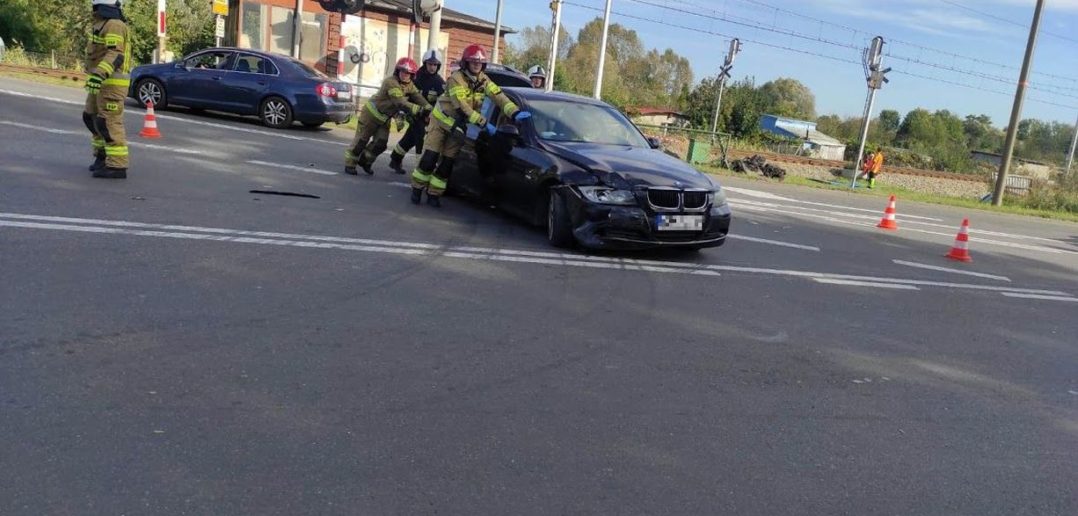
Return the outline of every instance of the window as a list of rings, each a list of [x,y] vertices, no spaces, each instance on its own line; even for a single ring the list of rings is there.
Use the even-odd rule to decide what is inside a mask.
[[[293,48],[293,38],[294,28],[293,24],[294,14],[292,9],[277,7],[271,7],[270,31],[270,36],[267,48],[271,52],[286,55],[291,55]]]
[[[548,100],[535,100],[529,102],[533,125],[543,140],[560,141],[585,142],[646,148],[651,147],[637,128],[615,109],[606,105]]]
[[[206,69],[231,70],[233,63],[233,53],[225,51],[216,51],[212,52],[206,52],[198,54],[187,59],[184,63],[185,67],[189,69]]]
[[[261,50],[265,49],[263,37],[263,6],[259,4],[249,3],[244,3],[242,13],[242,31],[240,47]]]
[[[234,71],[242,73],[252,73],[273,75],[277,75],[277,70],[272,62],[261,57],[249,54],[241,54],[236,60],[236,65]]]
[[[302,23],[300,41],[300,53],[299,58],[304,61],[311,62],[316,62],[322,59],[325,53],[325,41],[326,15],[304,12],[301,19]]]

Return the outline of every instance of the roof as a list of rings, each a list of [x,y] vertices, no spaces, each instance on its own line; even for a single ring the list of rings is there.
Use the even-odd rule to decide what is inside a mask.
[[[761,123],[761,128],[773,133],[800,139],[824,146],[845,146],[844,143],[817,130],[815,122],[796,119],[769,114],[761,115],[761,122],[766,118],[771,118],[775,119],[774,128],[766,127]]]
[[[491,30],[495,30],[495,23],[478,17],[473,16],[451,9],[442,7],[442,21],[446,20],[472,26],[486,28]],[[412,11],[412,0],[371,0],[366,5],[372,7],[406,13],[410,18]],[[508,26],[502,25],[500,31],[504,34],[512,34],[517,32]]]
[[[1015,156],[1011,159],[1024,163],[1046,166],[1050,166],[1050,164],[1044,162],[1022,158]],[[974,150],[970,151],[971,155],[980,155],[989,156],[1002,159],[1002,154],[984,151]]]
[[[595,105],[598,106],[611,107],[607,103],[591,97],[557,91],[552,91],[548,92],[543,89],[520,87],[503,88],[503,90],[511,92],[526,100],[551,100],[565,102],[571,102]]]
[[[685,117],[684,114],[675,110],[667,108],[647,107],[634,107],[627,109],[631,112],[641,115],[670,115],[680,117]]]

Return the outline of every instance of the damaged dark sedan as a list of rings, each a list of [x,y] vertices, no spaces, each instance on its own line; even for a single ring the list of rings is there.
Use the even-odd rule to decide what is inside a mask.
[[[657,140],[648,138],[618,110],[598,100],[575,95],[524,88],[504,88],[505,93],[523,109],[529,110],[534,116],[516,124],[489,102],[482,107],[483,115],[498,127],[494,136],[469,125],[467,141],[458,158],[449,191],[493,204],[538,226],[546,226],[548,240],[556,247],[580,246],[592,249],[642,249],[664,247],[698,249],[723,245],[732,219],[723,189],[703,173],[660,150]]]

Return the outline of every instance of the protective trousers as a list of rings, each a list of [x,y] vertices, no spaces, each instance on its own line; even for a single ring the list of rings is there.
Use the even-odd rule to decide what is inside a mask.
[[[452,170],[454,160],[464,143],[464,133],[462,129],[446,129],[443,124],[432,122],[428,127],[423,144],[425,149],[416,169],[412,172],[412,187],[421,189],[426,188],[429,196],[441,196],[447,187]]]
[[[411,148],[415,148],[416,154],[422,154],[424,146],[424,138],[426,126],[423,120],[413,120],[410,124],[405,134],[394,148],[392,152],[397,159],[403,158]]]
[[[345,165],[352,167],[359,165],[365,167],[370,166],[379,155],[387,149],[389,137],[389,123],[374,119],[365,111],[360,114],[356,131],[350,146],[345,152]]]
[[[92,135],[92,146],[95,157],[104,155],[106,167],[116,169],[127,169],[129,165],[129,154],[123,122],[124,101],[127,91],[126,86],[108,83],[112,80],[106,80],[99,92],[95,94],[88,94],[84,107],[83,120]]]

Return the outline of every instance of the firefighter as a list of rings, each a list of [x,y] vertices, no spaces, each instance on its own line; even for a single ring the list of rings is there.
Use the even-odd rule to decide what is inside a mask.
[[[522,110],[505,95],[499,86],[492,82],[484,72],[488,61],[486,53],[480,45],[474,44],[465,48],[459,63],[459,69],[451,75],[447,83],[447,90],[438,100],[427,128],[424,143],[424,151],[416,169],[412,173],[412,204],[419,204],[425,189],[428,195],[427,204],[440,208],[440,197],[447,187],[456,156],[463,144],[466,124],[473,124],[494,135],[496,129],[478,111],[484,100],[489,96],[505,115],[519,121],[531,117],[530,112]]]
[[[545,87],[547,79],[547,75],[544,69],[539,65],[535,65],[528,69],[528,76],[531,81],[532,87],[537,89],[541,89]]]
[[[92,0],[93,17],[91,35],[87,50],[86,69],[89,73],[85,86],[87,96],[82,119],[92,135],[92,145],[95,159],[89,169],[94,177],[101,178],[122,179],[126,178],[129,161],[123,117],[124,101],[129,88],[129,73],[131,66],[129,31],[119,0]]]
[[[377,93],[368,100],[359,115],[357,130],[349,148],[345,154],[345,174],[357,175],[356,165],[362,168],[366,174],[373,175],[372,163],[387,148],[389,135],[389,122],[398,110],[403,110],[415,119],[422,119],[430,112],[431,106],[415,86],[413,80],[418,68],[414,60],[408,57],[402,57],[396,63],[393,74],[385,79]]]
[[[423,54],[422,65],[415,79],[416,86],[427,101],[432,105],[436,103],[438,98],[445,90],[445,81],[439,73],[442,65],[442,59],[440,51],[436,49],[430,49]],[[391,154],[390,166],[397,174],[404,174],[405,171],[402,166],[402,160],[409,150],[414,147],[417,155],[421,154],[423,149],[423,139],[429,117],[417,118],[412,120],[406,133],[394,148]]]

